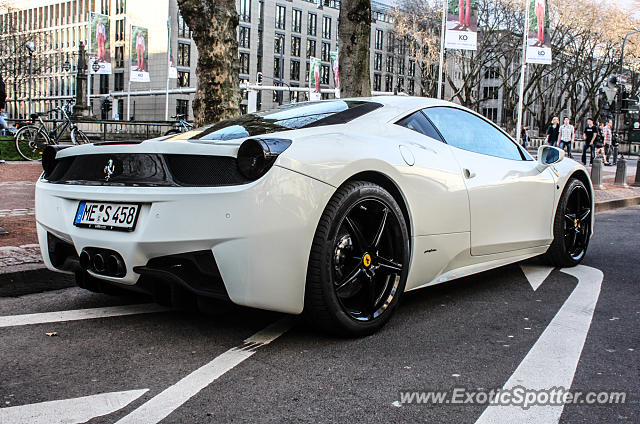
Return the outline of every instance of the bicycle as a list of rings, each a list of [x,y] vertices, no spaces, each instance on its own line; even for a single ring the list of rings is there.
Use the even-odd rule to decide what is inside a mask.
[[[179,121],[173,125],[175,126],[164,133],[165,136],[175,134],[186,132],[194,128],[194,126],[185,120],[186,114],[178,114],[171,117],[173,119],[178,119]]]
[[[89,143],[89,140],[85,133],[80,130],[70,117],[70,109],[74,102],[69,102],[63,107],[57,107],[49,111],[45,112],[34,113],[30,115],[32,120],[40,122],[24,126],[15,134],[15,144],[17,152],[26,160],[37,161],[41,160],[44,149],[47,145],[58,145],[66,131],[70,127],[70,133],[71,141],[74,145]],[[54,126],[50,131],[41,117],[56,111],[62,112],[63,118],[61,122],[55,122]]]

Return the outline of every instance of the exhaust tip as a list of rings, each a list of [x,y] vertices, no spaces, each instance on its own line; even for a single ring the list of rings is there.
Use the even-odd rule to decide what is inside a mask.
[[[91,263],[91,257],[89,253],[85,250],[82,250],[82,251],[79,257],[80,265],[82,269],[86,270],[90,267]]]
[[[102,274],[105,270],[105,266],[106,260],[105,256],[101,253],[99,253],[94,256],[93,261],[93,266],[96,271]]]
[[[107,257],[106,264],[106,271],[109,275],[118,276],[123,275],[125,270],[123,261],[115,254],[112,254]]]

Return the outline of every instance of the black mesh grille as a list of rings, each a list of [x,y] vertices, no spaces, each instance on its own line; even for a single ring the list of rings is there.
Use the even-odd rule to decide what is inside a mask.
[[[170,155],[165,155],[165,159],[171,174],[178,185],[189,186],[223,186],[243,184],[250,182],[239,171],[236,162],[236,158],[224,156]]]

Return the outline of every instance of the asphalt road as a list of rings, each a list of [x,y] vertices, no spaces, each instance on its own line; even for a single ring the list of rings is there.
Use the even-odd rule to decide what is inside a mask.
[[[598,299],[592,319],[588,306],[570,310],[585,282],[556,268],[535,291],[518,264],[407,294],[392,321],[376,335],[356,340],[334,339],[313,332],[303,321],[278,314],[242,309],[211,316],[173,311],[138,313],[137,305],[149,300],[133,296],[122,299],[71,288],[16,297],[0,297],[0,423],[57,421],[71,417],[94,417],[89,423],[140,422],[187,423],[254,422],[427,422],[450,423],[477,422],[487,405],[409,404],[400,402],[400,391],[501,388],[515,377],[525,389],[562,381],[568,375],[572,391],[625,391],[626,403],[613,405],[568,405],[556,410],[562,423],[640,423],[640,368],[638,360],[640,317],[640,254],[640,206],[598,214],[595,233],[583,265],[604,272],[599,294],[595,289],[589,293]],[[103,317],[90,319],[70,311],[73,321],[46,322],[56,317],[30,314],[122,306],[118,309],[99,309]],[[531,408],[535,422],[559,422],[541,418],[553,407]],[[583,347],[574,341],[581,325],[589,329]],[[577,367],[572,367],[569,353],[575,346]]]

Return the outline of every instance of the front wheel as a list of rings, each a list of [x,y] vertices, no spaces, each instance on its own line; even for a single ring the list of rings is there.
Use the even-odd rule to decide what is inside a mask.
[[[42,155],[45,147],[51,143],[49,137],[43,129],[30,125],[21,128],[15,135],[15,144],[17,153],[26,160],[34,161],[38,161],[42,159]]]
[[[90,143],[89,139],[85,133],[79,129],[74,127],[71,131],[71,139],[73,144],[85,144]]]
[[[350,182],[339,188],[327,205],[318,225],[310,253],[305,300],[305,315],[310,323],[323,331],[338,335],[359,337],[371,334],[383,326],[389,319],[397,306],[405,287],[409,263],[409,239],[407,226],[402,212],[397,202],[384,188],[369,182]]]
[[[585,185],[579,180],[574,178],[569,180],[561,196],[557,209],[553,227],[554,239],[544,258],[551,264],[560,267],[569,267],[577,265],[582,261],[586,252],[590,238],[592,217],[591,196]]]

